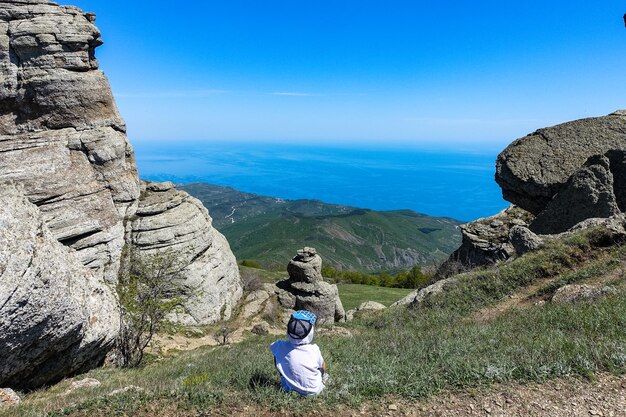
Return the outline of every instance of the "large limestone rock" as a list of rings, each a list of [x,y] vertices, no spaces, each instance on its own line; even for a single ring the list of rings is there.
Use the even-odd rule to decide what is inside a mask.
[[[531,214],[515,206],[511,206],[494,216],[480,219],[460,226],[462,234],[462,244],[437,271],[438,277],[447,277],[473,267],[495,263],[508,258],[515,254],[515,249],[509,238],[510,230],[516,226],[527,226],[533,218]]]
[[[496,167],[496,181],[501,186],[504,198],[516,205],[536,215],[546,208],[555,194],[560,192],[573,174],[581,168],[589,158],[595,155],[602,155],[612,149],[626,149],[626,111],[620,110],[607,116],[578,120],[539,130],[512,143],[498,157]]]
[[[32,388],[60,379],[71,373],[98,365],[111,347],[118,333],[120,324],[118,305],[113,290],[100,278],[79,261],[74,250],[62,245],[49,229],[38,208],[31,203],[14,187],[0,185],[0,386]]]
[[[139,183],[132,148],[126,139],[125,126],[115,105],[107,79],[98,67],[94,51],[102,42],[92,14],[85,14],[77,8],[59,6],[51,2],[34,0],[0,1],[0,180],[19,182],[30,201],[39,207],[52,234],[57,240],[77,250],[77,255],[83,263],[110,281],[115,281],[125,234],[123,218],[134,211],[139,193]]]
[[[230,317],[233,307],[242,294],[242,289],[236,261],[225,238],[212,225],[212,220],[202,203],[185,192],[176,190],[172,183],[160,183],[148,182],[142,184],[142,192],[139,206],[132,224],[131,243],[141,252],[151,254],[165,250],[173,250],[189,262],[185,272],[186,280],[184,284],[198,294],[190,299],[185,306],[185,312],[176,316],[179,322],[192,325],[206,324]]]
[[[610,167],[609,158],[604,156],[595,156],[590,158],[584,166],[572,175],[561,191],[557,193],[531,224],[530,228],[536,233],[543,234],[552,234],[564,232],[584,220],[590,218],[607,218],[620,213],[614,192],[614,182]]]
[[[202,296],[192,299],[180,320],[185,323],[205,323],[229,317],[231,307],[241,295],[235,259],[223,237],[213,229],[206,210],[196,201],[168,186],[157,199],[148,189],[138,214],[140,185],[132,148],[127,139],[125,125],[117,110],[108,82],[95,57],[95,49],[102,43],[100,33],[94,24],[95,16],[73,7],[63,7],[46,0],[0,0],[0,181],[18,184],[26,198],[38,208],[30,218],[42,231],[35,240],[27,226],[17,229],[9,245],[0,247],[1,261],[12,267],[1,271],[0,292],[2,313],[0,319],[0,383],[36,386],[96,365],[110,346],[119,329],[119,319],[112,293],[104,283],[116,283],[124,244],[134,242],[144,251],[177,250],[189,254],[188,283]],[[31,267],[33,276],[26,279],[19,274],[28,272]],[[15,259],[22,259],[24,271],[15,264]],[[0,222],[0,233],[8,233]],[[29,255],[35,263],[28,267]],[[40,253],[46,254],[46,266]],[[36,297],[27,298],[29,290]]]
[[[277,283],[279,301],[284,308],[295,310],[305,309],[314,312],[318,317],[319,323],[329,323],[345,321],[345,312],[339,297],[337,286],[324,281],[321,272],[322,260],[314,248],[305,248],[298,251],[297,255],[290,261],[287,268],[290,278]]]

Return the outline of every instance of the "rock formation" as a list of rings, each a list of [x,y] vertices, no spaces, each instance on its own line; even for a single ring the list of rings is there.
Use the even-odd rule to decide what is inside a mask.
[[[620,110],[607,116],[578,120],[538,130],[532,134],[514,141],[498,156],[496,164],[496,181],[502,189],[504,198],[516,205],[536,215],[546,208],[553,196],[562,190],[572,175],[581,168],[590,157],[603,154],[614,149],[626,149],[626,110]]]
[[[116,108],[107,79],[99,69],[93,50],[102,43],[98,29],[93,24],[94,16],[72,7],[62,7],[44,0],[24,0],[8,2],[0,1],[0,137],[0,180],[21,183],[27,198],[39,207],[50,230],[59,241],[75,249],[82,262],[110,281],[115,281],[124,239],[124,216],[133,212],[139,195],[139,183],[132,148],[126,139],[124,123]]]
[[[576,171],[562,188],[548,203],[531,224],[531,228],[534,232],[542,234],[551,234],[563,232],[574,226],[578,223],[589,218],[607,218],[620,213],[614,192],[614,182],[609,160],[606,156],[594,156],[589,159],[583,167]]]
[[[119,310],[112,292],[104,283],[116,284],[124,244],[135,243],[141,251],[152,252],[169,248],[189,254],[188,286],[201,290],[179,319],[185,323],[206,324],[229,316],[231,307],[241,295],[241,286],[234,257],[223,237],[213,229],[207,212],[198,201],[168,185],[148,186],[140,202],[140,185],[132,148],[126,137],[124,122],[118,112],[108,82],[95,57],[95,50],[102,42],[93,14],[71,7],[63,7],[46,0],[0,0],[0,182],[18,184],[22,194],[35,206],[14,208],[28,213],[38,231],[33,233],[28,224],[16,229],[12,246],[32,242],[25,248],[2,247],[2,265],[14,265],[30,256],[39,262],[38,251],[29,255],[16,250],[41,247],[49,254],[48,265],[57,268],[56,274],[40,264],[31,281],[12,275],[25,272],[16,267],[1,270],[0,293],[1,319],[0,357],[0,387],[4,382],[29,386],[43,384],[98,364],[119,330]],[[10,206],[3,216],[14,218],[16,223],[29,222]],[[37,297],[20,299],[36,283]],[[0,222],[0,233],[8,233]],[[19,381],[13,372],[21,372]]]
[[[119,329],[119,309],[114,292],[95,272],[90,270],[79,261],[73,250],[59,243],[48,227],[37,207],[31,203],[13,186],[1,186],[0,194],[0,386],[31,388],[59,379],[68,374],[98,365],[112,346]]]
[[[173,250],[190,261],[185,273],[186,277],[185,285],[197,293],[185,306],[185,312],[179,314],[177,318],[179,322],[192,325],[209,323],[230,317],[233,306],[241,296],[242,290],[239,280],[237,263],[225,238],[212,225],[212,220],[207,210],[200,201],[185,192],[176,190],[172,183],[142,183],[141,199],[132,224],[131,243],[141,252],[149,254],[164,250]]]
[[[443,278],[456,272],[452,266],[459,263],[464,268],[493,263],[538,248],[546,235],[560,234],[587,224],[586,219],[615,217],[626,211],[626,110],[619,110],[607,116],[579,120],[539,130],[532,134],[514,141],[498,157],[496,164],[496,181],[501,186],[504,198],[516,205],[495,216],[462,225],[463,244],[440,269],[437,274]],[[509,213],[524,213],[519,219],[508,221]]]
[[[509,238],[509,231],[515,226],[527,226],[534,216],[519,208],[512,206],[494,216],[477,220],[460,226],[463,238],[461,245],[439,269],[437,273],[440,277],[450,276],[469,268],[481,265],[489,264],[506,259],[515,254],[515,249]]]
[[[337,286],[324,281],[321,272],[322,260],[314,248],[305,248],[298,251],[297,255],[289,262],[287,269],[290,277],[276,284],[279,290],[278,298],[284,308],[295,310],[305,309],[313,312],[318,315],[319,323],[329,323],[345,321],[345,312],[338,294]]]

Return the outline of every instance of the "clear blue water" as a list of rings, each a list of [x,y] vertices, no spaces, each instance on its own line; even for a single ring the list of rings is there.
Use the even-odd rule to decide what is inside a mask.
[[[507,206],[494,179],[497,149],[477,149],[465,151],[410,149],[377,149],[370,147],[349,147],[314,146],[301,143],[281,144],[191,142],[179,143],[137,142],[135,148],[140,177],[155,181],[172,181],[177,183],[204,182],[232,187],[238,190],[287,199],[317,199],[326,202],[379,210],[409,209],[430,215],[451,217],[459,220],[466,221],[494,214]]]

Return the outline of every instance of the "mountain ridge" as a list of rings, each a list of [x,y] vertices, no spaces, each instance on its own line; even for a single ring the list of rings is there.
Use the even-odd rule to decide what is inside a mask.
[[[427,268],[444,260],[460,243],[459,221],[443,217],[433,217],[406,209],[380,211],[323,202],[319,200],[290,200],[239,191],[233,188],[203,183],[178,184],[178,186],[202,201],[210,211],[215,227],[226,235],[238,259],[255,259],[267,267],[283,267],[285,262],[298,247],[313,246],[319,250],[328,265],[341,270],[355,270],[365,272],[395,271],[409,268],[416,264]]]

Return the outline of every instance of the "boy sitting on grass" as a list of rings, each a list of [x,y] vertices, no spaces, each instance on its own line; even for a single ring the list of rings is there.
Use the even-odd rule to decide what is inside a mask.
[[[323,382],[327,380],[326,367],[319,348],[316,344],[310,344],[314,336],[314,326],[317,319],[316,315],[306,310],[302,310],[292,313],[287,328],[288,341],[279,340],[271,344],[270,349],[274,357],[275,365],[280,375],[282,388],[287,392],[294,391],[301,395],[307,396],[319,394],[325,387]]]

